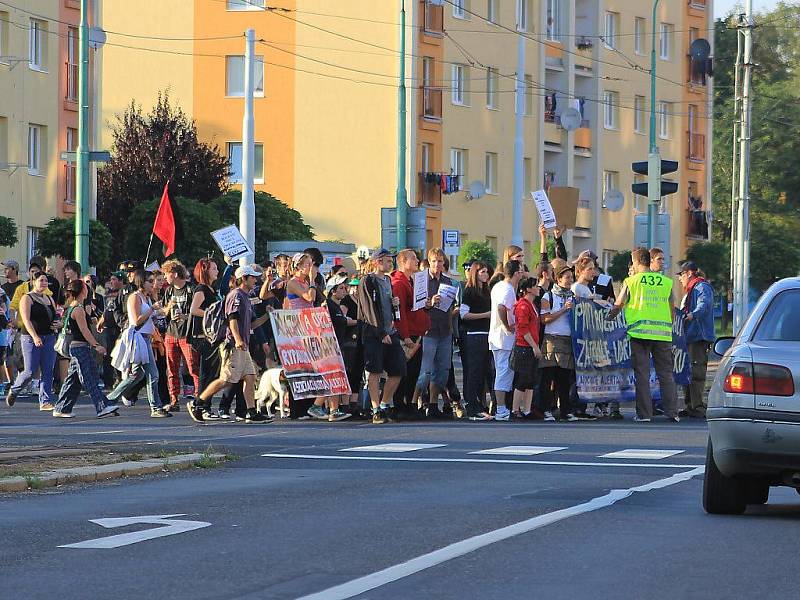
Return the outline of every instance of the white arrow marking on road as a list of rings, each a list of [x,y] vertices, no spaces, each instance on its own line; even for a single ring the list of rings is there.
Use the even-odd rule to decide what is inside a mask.
[[[62,548],[112,549],[156,538],[178,534],[210,526],[209,522],[172,519],[172,517],[186,516],[183,514],[174,514],[170,515],[154,515],[112,518],[96,519],[89,521],[106,528],[114,528],[137,524],[145,524],[164,525],[161,527],[92,539],[77,543],[58,546]]]

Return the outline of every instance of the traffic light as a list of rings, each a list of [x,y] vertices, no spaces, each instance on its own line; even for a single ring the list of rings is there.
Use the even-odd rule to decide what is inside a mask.
[[[660,160],[660,173],[658,177],[660,180],[660,190],[659,197],[676,193],[678,190],[678,182],[664,181],[661,176],[677,171],[679,165],[678,161],[666,160]],[[649,161],[638,161],[631,164],[634,173],[647,176],[649,173]],[[632,190],[635,195],[648,196],[648,182],[632,183]]]

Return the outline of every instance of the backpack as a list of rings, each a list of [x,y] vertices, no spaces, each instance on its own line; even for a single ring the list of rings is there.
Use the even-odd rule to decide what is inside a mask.
[[[202,318],[202,335],[211,345],[216,345],[222,342],[225,338],[227,323],[225,316],[225,300],[215,301],[215,302],[208,306]]]

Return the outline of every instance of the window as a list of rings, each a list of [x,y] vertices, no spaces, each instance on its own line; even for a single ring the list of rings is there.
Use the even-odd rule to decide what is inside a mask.
[[[4,169],[4,165],[8,163],[8,119],[5,117],[0,117],[0,169]]]
[[[523,158],[523,198],[529,198],[529,195],[532,190],[532,158]]]
[[[43,175],[45,171],[43,161],[42,149],[45,143],[45,136],[44,132],[46,128],[40,125],[30,124],[28,130],[28,172],[32,175]]]
[[[607,129],[618,129],[619,95],[616,91],[605,91],[603,96],[604,108],[604,127]]]
[[[27,227],[27,263],[29,264],[31,259],[38,254],[38,242],[39,236],[41,229],[34,227]]]
[[[488,66],[486,74],[486,107],[490,109],[498,109],[498,86],[499,78],[498,69]]]
[[[226,10],[230,11],[264,10],[265,5],[265,0],[227,0]]]
[[[465,65],[452,65],[452,103],[459,105],[468,105],[468,91],[469,67]]]
[[[796,317],[800,303],[800,291],[796,289],[789,289],[780,293],[771,301],[760,322],[753,337],[753,341],[764,341],[795,342],[800,341],[800,321]]]
[[[244,97],[245,57],[241,55],[226,56],[226,96],[233,97]],[[259,55],[255,57],[254,66],[254,95],[260,97],[264,97],[264,67],[263,56]]]
[[[468,19],[468,12],[469,8],[468,4],[469,0],[452,0],[453,16],[460,19]]]
[[[645,97],[636,95],[634,99],[634,131],[637,133],[645,133]]]
[[[495,153],[486,153],[485,158],[485,186],[487,194],[498,194],[497,183],[497,167],[498,155]]]
[[[663,101],[659,102],[657,111],[659,118],[659,137],[663,139],[670,139],[670,126],[669,119],[670,121],[671,104]]]
[[[486,236],[485,238],[485,242],[496,254],[497,250],[497,237],[495,236]]]
[[[4,58],[9,54],[8,49],[9,17],[9,13],[5,11],[0,11],[0,63],[6,62]]]
[[[48,26],[46,21],[30,18],[29,35],[29,67],[34,70],[46,71],[47,66],[46,62],[47,56],[47,38]]]
[[[605,203],[605,199],[608,193],[615,190],[619,190],[619,173],[614,171],[603,171],[603,181],[602,198]]]
[[[618,31],[619,14],[614,12],[605,12],[605,20],[604,43],[607,48],[612,49],[616,48],[617,43],[616,38]]]
[[[636,16],[634,24],[634,50],[636,54],[644,55],[646,51],[645,41],[646,35],[646,19]]]
[[[456,148],[451,148],[450,155],[450,167],[452,174],[458,177],[459,188],[463,185],[463,182],[467,180],[467,156],[468,150]]]
[[[422,143],[421,146],[420,161],[421,159],[421,172],[424,173],[432,172],[432,144],[428,143]]]
[[[561,15],[560,0],[547,0],[547,13],[546,38],[549,40],[557,41],[561,34]]]
[[[74,27],[69,27],[67,35],[67,62],[66,66],[67,70],[66,79],[66,99],[70,101],[77,101],[78,97],[78,62],[79,50],[78,46],[79,36],[78,29]]]
[[[660,23],[659,56],[661,60],[671,60],[672,54],[674,27],[672,24]]]
[[[65,201],[70,203],[75,202],[76,196],[76,177],[77,173],[75,160],[67,160],[65,166]],[[77,143],[78,133],[77,129],[66,127],[66,152],[74,152],[77,147]]]
[[[243,179],[242,166],[242,142],[232,142],[228,144],[228,157],[230,164],[231,174],[229,180],[232,183],[242,183]],[[264,159],[263,144],[259,143],[255,143],[254,164],[254,183],[260,184],[264,184]]]
[[[516,17],[518,30],[526,32],[531,31],[532,0],[517,0],[517,8]]]
[[[486,18],[488,22],[496,24],[498,21],[498,8],[497,4],[498,0],[487,0],[487,8],[486,13],[487,17]]]
[[[531,75],[525,75],[524,78],[524,110],[524,115],[529,116],[533,115],[533,102],[534,98],[533,79]]]

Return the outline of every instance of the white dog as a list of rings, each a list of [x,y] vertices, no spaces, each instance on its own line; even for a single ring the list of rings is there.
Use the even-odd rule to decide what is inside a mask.
[[[267,416],[273,417],[272,407],[277,403],[280,418],[285,418],[288,411],[288,407],[290,399],[290,394],[287,385],[287,381],[283,369],[279,367],[266,370],[262,373],[256,393],[257,409],[258,411],[266,410]]]

